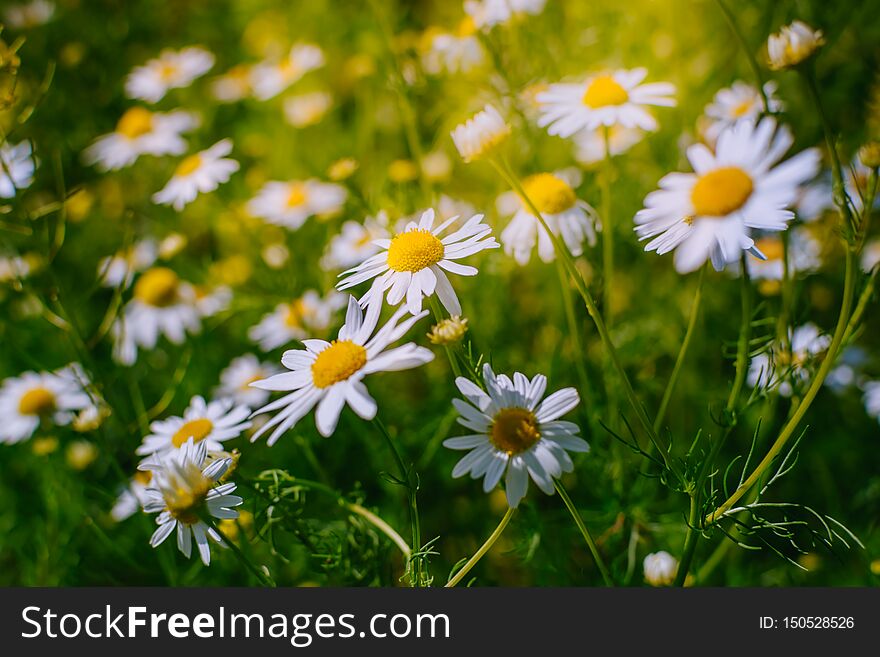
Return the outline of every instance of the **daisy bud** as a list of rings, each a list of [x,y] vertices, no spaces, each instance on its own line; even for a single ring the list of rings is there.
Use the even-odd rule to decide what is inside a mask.
[[[866,167],[873,169],[880,167],[880,142],[876,141],[870,141],[863,145],[860,149],[858,154],[861,161]]]
[[[354,174],[358,167],[358,162],[352,158],[342,158],[332,163],[328,169],[327,174],[330,180],[337,182],[347,179]]]
[[[672,555],[665,551],[660,551],[646,556],[643,562],[644,576],[646,582],[652,586],[658,587],[671,585],[675,578],[678,567],[678,562]]]
[[[783,26],[778,34],[774,34],[769,37],[767,44],[770,68],[774,70],[780,70],[796,66],[803,62],[813,55],[816,50],[825,43],[822,30],[814,30],[808,25],[800,21],[794,21],[791,25]]]
[[[493,106],[487,104],[482,111],[478,112],[474,117],[459,125],[452,131],[451,135],[456,147],[464,161],[468,163],[486,156],[490,152],[507,139],[511,132],[511,128]]]
[[[98,451],[93,443],[86,441],[79,440],[71,443],[67,448],[65,454],[66,461],[71,468],[80,471],[84,470],[98,457]]]
[[[432,327],[431,332],[426,335],[432,344],[441,345],[449,344],[460,341],[466,332],[468,320],[457,315],[448,318],[444,319]]]

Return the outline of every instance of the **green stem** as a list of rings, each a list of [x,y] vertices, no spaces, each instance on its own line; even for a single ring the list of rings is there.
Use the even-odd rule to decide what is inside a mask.
[[[752,48],[747,42],[743,33],[740,29],[732,13],[722,0],[715,0],[743,50],[756,81],[758,90],[762,101],[763,111],[766,115],[770,113],[768,100],[764,87],[764,80],[763,75]]]
[[[515,512],[516,508],[509,508],[495,529],[483,544],[452,578],[444,586],[448,588],[455,587],[482,558],[491,548],[501,535]]]
[[[600,179],[602,235],[603,275],[603,290],[602,305],[603,317],[606,327],[611,328],[613,323],[612,301],[613,293],[614,265],[614,225],[612,220],[611,193],[611,181],[613,174],[613,167],[610,149],[610,127],[603,126],[603,136],[605,152],[604,166]],[[605,385],[608,408],[608,416],[612,426],[616,426],[618,418],[618,390],[607,365],[605,371]]]
[[[745,252],[741,257],[741,322],[737,348],[736,370],[734,382],[727,400],[726,409],[728,415],[734,415],[737,402],[745,381],[749,363],[749,345],[751,338],[752,290]],[[736,421],[735,416],[727,418],[733,425]]]
[[[584,539],[601,574],[606,586],[613,587],[614,583],[607,568],[589,531],[583,521],[561,481],[554,479],[554,485],[562,500],[574,520]]]
[[[654,431],[659,433],[670,401],[679,377],[682,366],[689,348],[698,317],[702,299],[702,292],[707,267],[703,267],[700,271],[696,291],[691,305],[689,318],[685,334],[669,380],[666,387],[653,424]]]
[[[223,534],[217,527],[212,518],[205,516],[202,520],[211,527],[221,538],[224,544],[229,547],[239,561],[265,586],[274,588],[276,584],[265,572],[252,563],[236,544]]]
[[[844,346],[848,343],[857,327],[866,308],[873,294],[878,273],[880,273],[880,266],[876,266],[870,274],[863,290],[860,295],[856,306],[848,323],[843,340]]]
[[[690,499],[690,508],[688,518],[688,528],[682,558],[679,563],[675,580],[673,585],[677,587],[683,587],[693,560],[700,533],[696,526],[700,521],[700,510],[698,497],[698,491],[694,491]]]

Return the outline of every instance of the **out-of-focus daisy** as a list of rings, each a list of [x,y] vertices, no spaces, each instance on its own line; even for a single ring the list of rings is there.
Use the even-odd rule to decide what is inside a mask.
[[[315,290],[308,290],[302,296],[290,303],[279,304],[273,312],[264,316],[258,324],[250,328],[247,335],[266,352],[285,345],[294,340],[299,340],[313,333],[324,331],[330,326],[335,312],[345,306],[347,297],[332,290],[323,300]]]
[[[880,262],[880,238],[874,238],[866,243],[863,249],[861,260],[862,269],[867,273],[872,271]]]
[[[363,223],[355,221],[347,221],[342,225],[340,233],[332,237],[320,265],[326,270],[343,269],[357,265],[378,252],[380,248],[373,242],[378,239],[387,238],[389,234],[387,229],[388,221],[387,215],[384,211],[380,211],[375,218],[367,217]]]
[[[16,29],[26,29],[36,27],[45,24],[54,16],[55,4],[46,0],[32,0],[25,3],[10,5],[3,12],[3,18],[6,25],[11,28]]]
[[[282,364],[290,371],[250,384],[264,390],[289,392],[282,397],[259,409],[256,413],[279,412],[253,435],[252,441],[271,430],[267,443],[271,445],[317,405],[315,416],[318,432],[325,437],[333,434],[343,407],[348,404],[357,415],[369,421],[375,417],[378,408],[362,380],[372,373],[410,369],[431,361],[434,356],[429,350],[411,343],[389,349],[390,345],[400,339],[427,311],[400,321],[406,311],[399,308],[381,329],[376,330],[382,303],[369,304],[365,317],[355,298],[350,297],[344,326],[340,329],[337,339],[331,342],[313,339],[303,340],[306,350],[290,350],[283,353]]]
[[[422,214],[418,224],[410,221],[403,230],[389,239],[375,240],[382,251],[366,260],[360,265],[341,274],[344,278],[338,283],[337,289],[344,290],[371,279],[375,279],[370,289],[359,301],[364,306],[374,300],[378,303],[387,290],[387,302],[394,307],[406,299],[406,308],[413,314],[421,312],[423,297],[436,293],[440,301],[451,315],[462,315],[460,304],[445,271],[466,276],[476,275],[479,271],[474,267],[460,264],[455,261],[483,250],[499,247],[487,224],[482,223],[483,215],[474,215],[457,230],[445,237],[440,236],[458,217],[453,217],[434,228],[434,209],[428,209]]]
[[[255,197],[248,202],[247,209],[249,213],[270,223],[283,226],[293,230],[299,229],[309,217],[337,212],[341,209],[347,199],[347,190],[342,186],[313,179],[302,181],[292,181],[288,182],[270,181],[263,186]]]
[[[864,386],[864,393],[863,400],[866,411],[870,416],[880,421],[880,381],[869,381]]]
[[[330,180],[336,182],[342,181],[348,179],[357,171],[359,164],[354,158],[346,157],[335,161],[327,168],[327,175]]]
[[[422,36],[421,43],[423,68],[430,74],[435,75],[445,72],[453,73],[466,72],[480,65],[484,58],[484,52],[476,33],[477,28],[473,19],[468,15],[458,25],[455,30],[450,32],[441,29],[431,28]]]
[[[31,270],[30,263],[24,258],[16,256],[9,257],[5,256],[0,256],[0,283],[6,283],[14,280],[27,278]]]
[[[220,375],[220,384],[214,393],[218,397],[227,397],[250,408],[256,408],[266,403],[271,394],[267,391],[249,386],[255,381],[264,379],[276,373],[277,368],[270,364],[261,362],[254,354],[246,354],[233,359]]]
[[[594,210],[586,203],[577,198],[574,188],[579,182],[579,173],[566,172],[540,173],[528,177],[522,182],[525,193],[536,206],[553,233],[561,237],[572,255],[579,256],[583,253],[582,246],[585,240],[591,246],[595,244],[596,238],[593,225],[597,220]],[[513,256],[520,265],[528,264],[532,252],[537,244],[539,257],[545,262],[552,262],[555,257],[554,245],[550,237],[523,199],[512,191],[501,195],[497,202],[498,212],[503,215],[514,215],[501,234],[500,239],[506,253]]]
[[[121,491],[118,496],[110,512],[111,517],[115,522],[120,522],[130,517],[140,510],[147,499],[146,491],[151,479],[152,473],[148,471],[138,471]]]
[[[423,173],[426,179],[432,182],[440,182],[448,180],[452,172],[452,163],[447,153],[441,150],[435,150],[428,153],[422,158],[421,167]]]
[[[24,372],[18,376],[5,379],[0,387],[0,443],[17,443],[30,438],[44,420],[63,426],[71,423],[77,412],[87,407],[91,401],[81,382],[75,377],[68,374],[68,370],[64,369],[54,373],[46,372]]]
[[[451,133],[453,141],[463,160],[469,162],[485,157],[494,150],[510,136],[511,128],[494,107],[487,104],[484,109],[463,123],[458,125]]]
[[[783,26],[778,34],[769,35],[767,46],[770,68],[777,70],[793,67],[801,63],[813,55],[815,51],[825,43],[822,30],[813,30],[809,25],[797,20],[787,26]]]
[[[547,127],[550,134],[569,138],[581,130],[594,130],[601,126],[619,125],[623,127],[652,131],[658,128],[657,120],[644,108],[649,105],[670,107],[675,105],[675,101],[671,96],[675,91],[674,85],[665,82],[641,84],[647,75],[647,70],[643,68],[620,70],[591,76],[585,83],[563,83],[550,85],[547,91],[538,94],[537,99],[541,106],[541,115],[538,120],[538,126]]]
[[[212,94],[218,101],[226,103],[236,102],[245,98],[251,93],[251,68],[246,65],[236,65],[223,74],[213,79],[211,83]]]
[[[155,240],[147,238],[138,242],[128,249],[102,259],[98,266],[98,275],[100,284],[106,287],[114,288],[122,285],[127,288],[130,284],[135,274],[143,271],[154,264],[158,255],[158,246]]]
[[[671,173],[660,180],[660,190],[650,193],[645,200],[645,207],[635,215],[636,231],[641,240],[652,238],[644,250],[665,254],[675,249],[675,267],[681,273],[695,271],[709,258],[717,271],[738,258],[744,249],[762,257],[750,235],[752,229],[771,231],[785,230],[794,213],[789,209],[798,197],[799,187],[816,174],[820,156],[816,149],[806,150],[777,165],[794,140],[786,126],[778,128],[773,118],[765,118],[758,124],[744,119],[720,134],[714,155],[704,144],[693,144],[686,153],[695,173]]]
[[[111,333],[114,340],[113,357],[123,365],[132,365],[137,357],[138,348],[154,349],[161,334],[174,344],[184,343],[186,333],[198,333],[201,328],[201,315],[197,306],[197,296],[193,286],[181,280],[175,272],[165,267],[154,267],[141,274],[135,282],[133,297],[125,306],[119,319],[114,323]]]
[[[142,443],[136,450],[137,455],[148,455],[175,450],[183,446],[187,441],[191,440],[198,444],[204,442],[209,452],[216,452],[224,449],[223,442],[236,437],[253,425],[247,419],[251,411],[246,405],[238,405],[230,398],[223,398],[207,403],[202,396],[195,396],[191,400],[182,417],[172,417],[152,422],[150,426],[151,434],[144,437]]]
[[[440,345],[451,344],[460,341],[464,336],[468,328],[468,319],[456,315],[446,318],[435,324],[427,335],[429,341],[433,344]]]
[[[768,351],[763,352],[752,358],[747,377],[748,386],[764,388],[778,388],[779,394],[785,397],[791,397],[793,390],[793,384],[801,386],[810,380],[811,366],[817,357],[826,351],[831,341],[830,335],[823,334],[815,324],[808,323],[790,331],[791,360],[782,345],[776,344]]]
[[[756,240],[755,247],[767,258],[747,257],[747,264],[751,278],[760,280],[773,281],[781,281],[784,276],[783,246],[781,237],[777,235],[767,235]],[[801,227],[790,231],[789,244],[789,274],[793,276],[813,271],[821,267],[821,245],[805,228]]]
[[[132,70],[125,82],[126,96],[154,103],[163,98],[170,89],[187,87],[196,79],[206,73],[213,66],[215,59],[213,54],[201,47],[191,46],[178,51],[164,49],[158,57]]]
[[[876,168],[880,167],[880,141],[872,140],[862,145],[857,154],[858,160],[865,166],[869,168]]]
[[[241,167],[237,161],[224,157],[232,152],[232,141],[225,138],[207,149],[184,158],[177,167],[172,177],[163,189],[153,195],[152,199],[156,204],[170,205],[179,212],[200,193],[206,193],[214,190],[222,184],[228,181],[232,174]]]
[[[525,15],[539,15],[543,10],[547,0],[466,0],[463,8],[478,29],[488,30],[497,25],[506,23],[513,18]]]
[[[0,147],[0,198],[13,198],[17,190],[23,190],[30,186],[34,178],[34,173],[37,161],[32,152],[31,144],[25,140],[13,146],[9,143],[3,143]]]
[[[301,128],[316,124],[321,120],[333,105],[333,97],[327,92],[313,92],[305,94],[289,97],[284,100],[284,114],[288,123],[294,127]]]
[[[228,309],[234,295],[231,289],[225,285],[219,285],[215,287],[198,286],[194,287],[196,297],[195,301],[197,310],[202,317],[210,317]]]
[[[709,121],[705,129],[705,137],[710,143],[714,143],[722,131],[730,127],[741,119],[749,119],[757,122],[764,110],[762,98],[757,88],[742,81],[736,81],[730,87],[719,90],[715,95],[712,102],[705,109],[705,115]],[[768,107],[771,112],[779,112],[782,108],[782,103],[774,96],[777,86],[774,81],[769,81],[764,86],[764,92],[767,98]]]
[[[669,586],[674,582],[678,567],[678,562],[672,555],[665,551],[660,551],[646,556],[643,562],[644,579],[649,584],[656,587]]]
[[[119,120],[114,131],[98,138],[83,152],[83,159],[88,164],[93,164],[102,170],[116,170],[133,164],[140,155],[147,154],[155,156],[168,155],[180,155],[186,151],[187,143],[180,135],[198,126],[198,115],[181,110],[165,113],[152,112],[142,107],[132,107],[125,112]]]
[[[465,377],[458,377],[455,384],[466,400],[456,399],[452,402],[459,414],[458,422],[475,433],[445,440],[443,446],[458,450],[471,450],[453,467],[452,476],[457,478],[469,473],[473,479],[483,477],[483,491],[489,493],[505,474],[505,487],[509,506],[515,509],[527,492],[529,476],[548,496],[555,492],[554,479],[573,470],[573,463],[566,451],[587,452],[590,446],[578,436],[579,429],[576,424],[558,419],[573,409],[580,400],[575,388],[563,388],[544,399],[547,383],[545,375],[537,375],[530,380],[518,371],[512,379],[505,375],[496,375],[486,363],[482,372],[487,393]]]
[[[309,44],[300,44],[292,47],[287,56],[280,61],[264,62],[254,66],[251,73],[251,80],[254,96],[260,100],[267,100],[277,95],[299,80],[310,71],[323,66],[324,62],[323,52],[317,46]]]
[[[603,161],[606,157],[605,127],[592,130],[582,130],[576,133],[573,138],[576,146],[575,157],[581,164],[588,165]],[[608,128],[608,143],[611,156],[616,156],[624,153],[637,144],[644,138],[645,132],[639,128],[625,127],[618,125],[614,125]]]
[[[152,546],[157,548],[176,528],[178,549],[189,559],[194,539],[204,565],[210,564],[209,538],[222,545],[222,537],[202,519],[206,515],[220,520],[238,518],[238,512],[233,508],[242,504],[242,498],[232,494],[237,486],[232,482],[217,484],[230,465],[231,459],[226,458],[207,461],[206,443],[202,442],[197,444],[190,440],[178,450],[153,459],[139,467],[152,473],[150,485],[145,494],[144,511],[148,513],[160,513],[156,521],[159,526],[149,541]]]

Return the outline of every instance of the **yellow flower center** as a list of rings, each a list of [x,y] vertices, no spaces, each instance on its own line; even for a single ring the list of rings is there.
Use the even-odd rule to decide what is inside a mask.
[[[168,510],[172,517],[186,525],[196,524],[200,520],[199,513],[205,502],[207,495],[213,487],[214,483],[202,474],[196,466],[188,464],[186,473],[181,477],[175,475],[167,486],[162,486],[161,491]]]
[[[468,15],[461,20],[457,26],[456,31],[458,37],[466,37],[474,35],[477,30],[475,22],[472,17]]]
[[[23,415],[32,415],[36,416],[45,415],[53,411],[56,406],[56,399],[54,394],[47,389],[38,387],[27,391],[21,397],[19,401],[19,412]]]
[[[193,154],[183,159],[177,167],[174,174],[177,177],[182,177],[190,175],[201,167],[202,161],[200,154]]]
[[[765,237],[758,240],[757,241],[755,246],[766,256],[769,261],[781,260],[783,256],[783,247],[781,239],[774,237]]]
[[[149,484],[152,478],[152,472],[148,470],[139,470],[135,472],[133,479],[140,484],[145,486]]]
[[[287,208],[295,208],[304,205],[308,198],[305,186],[300,183],[292,183],[289,189],[289,193],[286,202]]]
[[[512,407],[500,410],[494,417],[491,429],[490,440],[496,448],[511,455],[520,453],[528,450],[540,440],[541,436],[538,426],[538,421],[533,413],[523,408]]]
[[[158,307],[166,307],[172,305],[177,299],[179,279],[176,273],[166,267],[157,267],[144,272],[135,284],[134,297],[148,305]]]
[[[743,101],[733,109],[732,115],[737,118],[742,117],[748,114],[752,108],[754,103],[753,99],[749,99]]]
[[[696,214],[702,216],[725,216],[739,209],[746,203],[753,191],[753,183],[751,177],[739,167],[721,167],[700,176],[691,192],[691,200]]]
[[[592,79],[587,88],[581,101],[587,106],[594,109],[607,106],[616,106],[625,103],[629,98],[628,92],[610,75],[601,75]]]
[[[295,328],[301,328],[303,325],[303,320],[314,316],[315,312],[311,307],[307,306],[303,300],[299,299],[294,301],[289,305],[285,318],[285,323],[288,327]]]
[[[325,388],[349,378],[367,363],[366,350],[361,346],[349,340],[335,340],[329,346],[319,353],[311,368],[314,385],[319,388]]]
[[[194,443],[198,443],[207,437],[213,429],[213,424],[208,418],[199,418],[184,423],[174,434],[172,438],[172,443],[175,447],[179,448],[192,437]]]
[[[162,80],[166,81],[170,81],[178,72],[178,68],[176,64],[166,62],[159,65],[159,74]]]
[[[399,272],[416,272],[438,262],[444,257],[445,249],[441,241],[428,230],[418,229],[396,234],[394,235],[388,250],[387,262],[390,268]]]
[[[118,121],[116,128],[116,132],[129,139],[135,139],[150,132],[152,128],[152,113],[144,108],[140,107],[134,107],[127,110]]]
[[[540,173],[529,177],[523,181],[523,187],[526,194],[542,214],[557,214],[571,208],[576,202],[576,196],[574,190],[564,181],[552,174],[546,173]]]

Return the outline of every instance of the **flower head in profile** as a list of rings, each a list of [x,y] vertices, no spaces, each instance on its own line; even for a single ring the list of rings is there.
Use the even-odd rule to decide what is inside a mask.
[[[319,123],[333,106],[333,96],[327,92],[318,91],[289,97],[284,100],[284,116],[289,124],[297,128],[304,128]]]
[[[285,345],[294,340],[299,340],[329,328],[336,312],[345,306],[347,302],[346,296],[335,291],[331,291],[323,298],[314,290],[309,290],[292,302],[279,304],[274,311],[264,316],[259,323],[251,328],[248,333],[249,338],[260,346],[263,351],[269,351]]]
[[[579,181],[579,172],[564,171],[555,173],[538,173],[524,179],[522,183],[526,195],[534,204],[553,233],[561,238],[573,256],[582,256],[584,241],[593,246],[596,241],[594,226],[598,219],[592,207],[578,198],[574,188]],[[521,266],[527,264],[536,245],[539,257],[545,262],[552,262],[555,257],[555,249],[550,236],[535,216],[529,204],[512,191],[500,196],[497,203],[499,214],[514,215],[501,234],[500,239],[506,253],[513,256]]]
[[[423,67],[428,74],[436,75],[444,72],[453,73],[465,73],[480,65],[484,59],[484,54],[482,46],[476,34],[477,28],[474,21],[470,16],[465,16],[453,30],[449,31],[437,28],[429,28],[421,37],[422,63]]]
[[[820,155],[816,149],[808,149],[779,164],[794,139],[786,126],[778,128],[773,118],[765,118],[759,124],[743,119],[720,134],[714,153],[703,144],[692,145],[686,153],[695,173],[671,173],[659,180],[660,190],[650,193],[645,200],[645,207],[635,215],[635,230],[641,240],[651,239],[644,250],[664,254],[675,250],[675,267],[681,273],[695,271],[709,258],[717,271],[738,259],[743,250],[750,251],[759,257],[763,257],[751,236],[751,230],[784,231],[795,215],[790,209],[798,198],[800,187],[817,173]]]
[[[451,317],[443,319],[432,327],[431,332],[426,335],[432,344],[441,345],[451,344],[460,341],[464,336],[468,328],[468,319],[455,315]]]
[[[643,67],[630,70],[623,69],[594,75],[582,83],[565,83],[553,84],[545,91],[536,95],[541,109],[538,126],[547,127],[549,134],[564,137],[571,137],[582,130],[592,131],[602,126],[610,127],[617,125],[627,128],[638,128],[651,132],[659,128],[656,119],[646,110],[645,106],[675,106],[675,101],[671,96],[676,91],[672,84],[664,82],[642,84],[648,73]]]
[[[644,579],[649,585],[657,587],[669,586],[674,583],[678,568],[678,562],[672,555],[665,551],[660,551],[646,556],[643,562]]]
[[[714,144],[721,132],[730,127],[742,119],[758,120],[764,110],[762,97],[757,88],[740,80],[733,82],[731,87],[723,88],[716,93],[712,101],[705,109],[706,125],[703,132],[708,142]],[[780,112],[783,108],[782,102],[775,97],[776,84],[773,80],[764,84],[764,94],[767,99],[768,108],[770,112]]]
[[[98,266],[98,279],[100,284],[105,287],[115,288],[119,286],[128,287],[136,274],[141,272],[153,265],[158,257],[158,246],[155,240],[147,238],[136,243],[130,247],[115,254],[101,259]]]
[[[194,396],[182,417],[173,417],[152,422],[150,426],[151,433],[143,438],[142,444],[137,448],[135,453],[140,455],[163,454],[180,448],[190,440],[197,444],[204,443],[210,453],[224,450],[223,442],[236,437],[253,425],[248,419],[251,410],[245,405],[236,405],[231,398],[222,398],[208,403],[202,396]]]
[[[193,539],[202,561],[206,566],[210,564],[209,538],[222,546],[222,538],[206,521],[209,517],[221,520],[238,518],[238,512],[235,508],[243,503],[242,497],[232,494],[237,486],[232,482],[218,483],[230,466],[232,458],[207,459],[207,445],[203,442],[195,443],[191,438],[177,450],[161,455],[155,455],[140,465],[139,469],[149,471],[152,475],[144,496],[143,508],[146,513],[159,513],[156,522],[158,526],[149,543],[155,548],[163,542],[176,530],[178,550],[190,559]]]
[[[387,293],[387,302],[394,307],[405,300],[407,309],[413,314],[421,312],[423,298],[436,294],[443,305],[451,315],[461,315],[460,303],[445,272],[474,277],[479,271],[474,267],[460,264],[455,261],[486,249],[499,247],[487,224],[482,223],[483,214],[474,215],[452,233],[443,238],[442,233],[459,218],[455,216],[434,227],[434,209],[428,209],[422,214],[418,223],[412,221],[390,239],[382,239],[374,241],[382,250],[356,267],[340,274],[345,277],[338,283],[337,289],[344,290],[371,279],[375,279],[370,289],[360,300],[361,305],[367,305],[374,300],[379,301]]]
[[[278,412],[253,435],[252,441],[271,430],[268,440],[270,446],[314,408],[317,428],[321,435],[327,437],[334,433],[343,407],[347,404],[361,419],[372,420],[377,412],[376,402],[369,394],[362,380],[370,374],[411,369],[433,360],[434,356],[429,350],[411,343],[389,349],[391,344],[402,338],[414,323],[426,315],[425,311],[401,321],[406,312],[403,308],[397,310],[384,326],[376,330],[382,303],[378,301],[368,306],[365,315],[355,299],[350,296],[344,326],[340,329],[337,339],[331,342],[315,339],[302,340],[306,350],[289,350],[284,353],[282,363],[289,371],[252,383],[254,387],[271,391],[284,391],[289,393],[257,410],[255,414]]]
[[[347,197],[347,192],[344,187],[331,183],[325,183],[315,179],[295,180],[287,182],[271,181],[264,184],[255,197],[248,202],[247,209],[250,214],[272,224],[279,225],[295,231],[302,226],[309,217],[337,212],[342,209]]]
[[[60,426],[68,425],[75,420],[76,414],[92,405],[91,399],[84,386],[89,383],[78,364],[53,372],[24,372],[18,376],[5,379],[0,387],[0,443],[14,444],[25,440],[31,437],[44,421]]]
[[[756,239],[755,248],[763,254],[764,259],[752,256],[748,257],[746,261],[750,277],[755,280],[767,282],[781,282],[785,275],[785,251],[781,237],[777,234],[769,234]],[[804,226],[799,226],[790,231],[788,250],[788,275],[804,274],[818,269],[822,263],[821,257],[822,245]],[[779,286],[767,285],[762,291],[778,292]]]
[[[178,51],[170,50],[163,50],[158,57],[141,66],[136,67],[128,76],[125,83],[125,92],[128,97],[143,100],[150,103],[154,103],[162,99],[170,89],[187,87],[196,79],[206,73],[213,66],[215,59],[213,54],[201,47],[191,46]]]
[[[509,137],[511,128],[492,105],[487,104],[484,109],[454,129],[451,134],[454,144],[465,162],[470,162],[487,156]]]
[[[180,211],[201,193],[206,193],[214,190],[222,184],[228,181],[232,174],[240,168],[239,162],[225,157],[232,152],[232,141],[224,138],[206,150],[188,156],[179,163],[172,177],[163,189],[153,195],[152,199],[156,204],[171,205],[175,210]]]
[[[817,358],[827,350],[831,342],[831,337],[821,332],[815,324],[808,323],[789,331],[790,355],[786,345],[775,343],[767,350],[754,356],[750,363],[747,380],[749,386],[767,389],[778,388],[779,394],[785,397],[790,397],[796,388],[805,384],[810,380],[812,368]]]
[[[25,140],[13,146],[9,143],[3,143],[0,147],[0,198],[11,198],[15,196],[17,190],[23,190],[30,186],[33,181],[37,160],[33,154],[31,144]]]
[[[231,68],[225,73],[214,78],[211,82],[211,89],[213,97],[222,103],[230,103],[242,100],[250,95],[252,90],[251,83],[251,69],[248,65],[240,64]]]
[[[482,370],[487,393],[465,377],[458,377],[455,383],[466,400],[454,399],[453,403],[460,416],[457,422],[476,433],[445,440],[443,445],[451,449],[470,451],[454,466],[452,477],[459,477],[469,473],[473,479],[483,477],[483,488],[488,494],[504,476],[507,499],[510,507],[515,508],[526,494],[530,477],[543,492],[551,496],[555,489],[554,480],[575,467],[566,451],[587,452],[590,446],[578,436],[579,429],[576,424],[558,419],[578,405],[579,397],[575,388],[564,388],[544,398],[548,379],[542,374],[530,379],[518,372],[511,377],[495,374],[487,363]]]
[[[246,354],[233,359],[220,375],[220,384],[215,393],[217,397],[228,398],[239,404],[254,408],[265,404],[269,397],[269,392],[249,386],[255,381],[267,378],[277,372],[277,368],[271,364],[261,362],[255,354]]]
[[[822,30],[815,30],[803,22],[796,20],[787,26],[783,26],[778,34],[769,35],[767,46],[770,69],[779,70],[793,67],[800,64],[812,56],[825,42]]]
[[[254,96],[260,100],[267,100],[278,95],[300,79],[307,73],[324,65],[324,55],[320,48],[311,44],[299,44],[292,47],[287,56],[277,61],[268,61],[255,65],[251,71],[251,83]]]
[[[142,155],[180,155],[186,151],[187,143],[181,135],[197,126],[199,121],[195,114],[180,110],[167,113],[153,112],[142,107],[131,107],[121,116],[113,132],[104,135],[96,139],[83,153],[83,159],[86,164],[93,165],[103,171],[117,170],[131,165]]]

